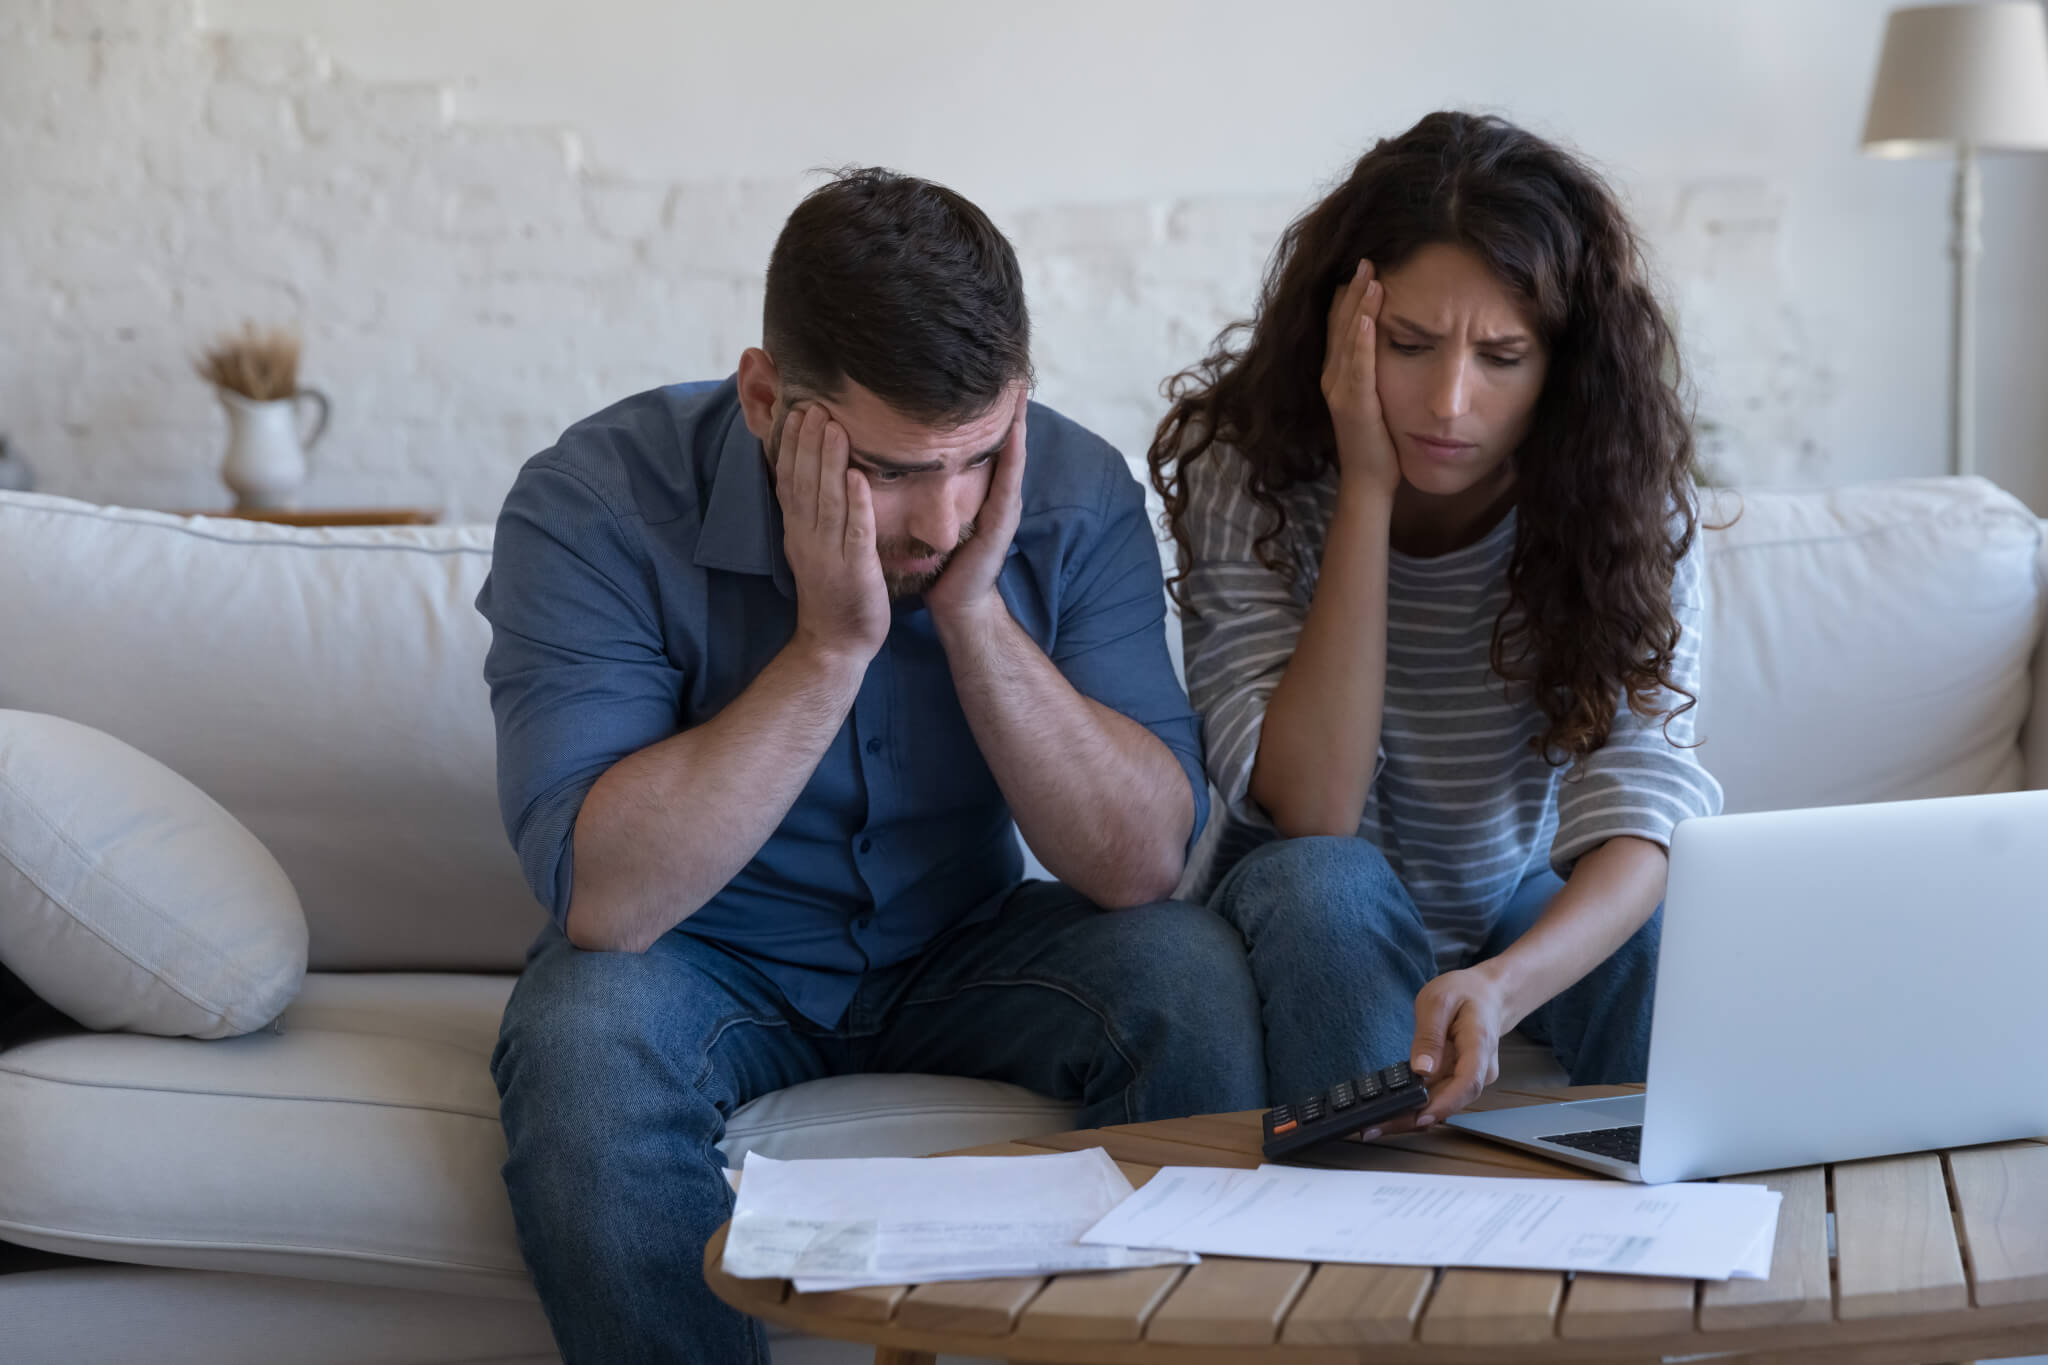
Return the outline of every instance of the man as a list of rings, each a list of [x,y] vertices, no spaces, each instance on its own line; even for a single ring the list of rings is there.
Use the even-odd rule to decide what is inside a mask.
[[[494,568],[477,604],[495,627],[487,668],[497,722],[502,812],[533,888],[554,913],[509,1004],[493,1065],[510,1152],[505,1170],[522,1246],[567,1362],[767,1361],[760,1325],[716,1301],[701,1277],[703,1243],[731,1209],[717,1149],[728,1114],[757,1095],[819,1076],[858,1071],[940,1072],[1001,1079],[1074,1102],[1091,1126],[1262,1104],[1260,1022],[1240,939],[1220,919],[1169,897],[1207,809],[1197,726],[1164,650],[1162,575],[1140,489],[1113,448],[1052,411],[1029,405],[1028,320],[1015,253],[979,209],[941,186],[873,169],[845,175],[808,196],[785,224],[768,266],[763,339],[729,380],[643,393],[580,423],[524,468],[501,513]],[[1060,882],[1023,882],[1012,819]]]

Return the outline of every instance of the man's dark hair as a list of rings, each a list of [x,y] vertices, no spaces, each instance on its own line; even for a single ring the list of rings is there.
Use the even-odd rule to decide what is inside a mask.
[[[803,199],[786,222],[771,253],[766,282],[764,344],[785,383],[822,396],[834,394],[847,379],[865,387],[906,418],[934,425],[956,425],[986,414],[1012,382],[1030,375],[1028,314],[1019,266],[1010,244],[976,205],[944,186],[879,168],[845,169]]]

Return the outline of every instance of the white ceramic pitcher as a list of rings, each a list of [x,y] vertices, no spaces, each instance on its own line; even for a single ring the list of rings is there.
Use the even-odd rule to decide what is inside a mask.
[[[266,401],[251,400],[226,389],[217,389],[230,423],[229,446],[221,475],[236,496],[238,509],[282,509],[291,507],[308,473],[306,455],[323,435],[330,416],[329,399],[318,389],[302,386],[291,398]],[[313,404],[312,427],[302,435],[301,404]]]

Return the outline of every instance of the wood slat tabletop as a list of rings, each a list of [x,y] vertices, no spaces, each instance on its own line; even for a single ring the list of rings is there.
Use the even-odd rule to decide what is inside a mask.
[[[1367,1266],[1207,1257],[1197,1266],[795,1295],[782,1281],[733,1280],[719,1269],[724,1231],[707,1247],[705,1275],[717,1294],[740,1309],[811,1334],[876,1344],[878,1365],[928,1365],[937,1351],[1028,1362],[1207,1365],[1247,1361],[1461,1365],[1520,1361],[1538,1365],[1712,1355],[1720,1362],[1891,1365],[2048,1352],[2048,1145],[2038,1140],[1730,1178],[1771,1186],[1783,1195],[1770,1278],[1762,1281],[1692,1282],[1644,1277],[1462,1268]],[[1260,1115],[1250,1112],[1065,1133],[973,1149],[974,1154],[1032,1154],[1102,1146],[1137,1185],[1166,1165],[1257,1166]],[[1455,1132],[1440,1131],[1372,1144],[1338,1143],[1306,1155],[1322,1167],[1572,1179],[1596,1176]],[[1489,1091],[1483,1108],[1623,1092],[1623,1086],[1560,1092]]]

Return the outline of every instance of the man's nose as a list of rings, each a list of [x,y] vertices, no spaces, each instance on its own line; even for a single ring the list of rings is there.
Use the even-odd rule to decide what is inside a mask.
[[[954,508],[950,480],[931,480],[932,487],[920,489],[909,511],[906,527],[908,534],[941,552],[952,550],[959,538],[960,519]]]

